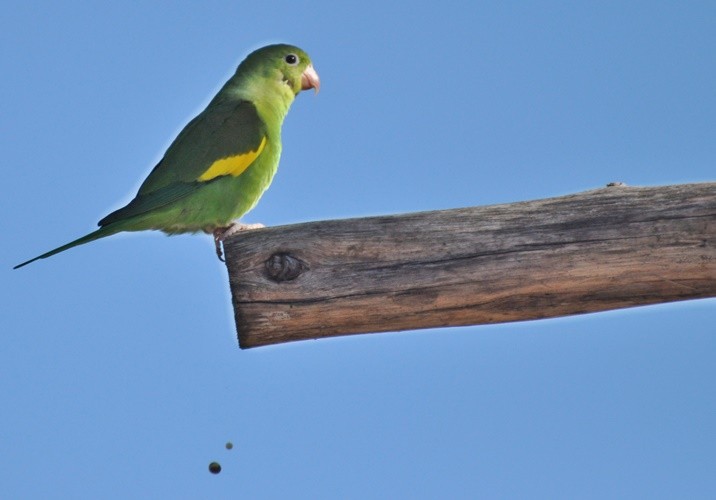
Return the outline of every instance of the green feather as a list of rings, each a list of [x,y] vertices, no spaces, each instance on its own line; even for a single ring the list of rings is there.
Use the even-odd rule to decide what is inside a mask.
[[[242,63],[205,109],[185,126],[140,187],[136,196],[130,203],[108,215],[99,222],[100,229],[21,264],[17,268],[85,243],[123,231],[160,230],[169,234],[204,231],[208,232],[227,226],[253,208],[272,180],[277,168],[281,151],[281,125],[296,95],[302,90],[319,86],[318,78],[306,53],[291,45],[271,45],[253,52]]]
[[[114,226],[106,226],[73,241],[33,258],[13,267],[14,270],[41,259],[44,259],[79,245],[81,245],[119,232],[123,230]]]
[[[139,194],[126,206],[111,213],[98,222],[98,225],[102,227],[107,225],[151,212],[167,206],[183,198],[200,188],[198,181],[192,183],[174,183],[156,190],[146,195]]]
[[[246,153],[257,149],[267,132],[266,127],[258,114],[255,105],[245,100],[234,100],[210,105],[189,123],[170,146],[162,159],[139,188],[138,196],[149,194],[165,186],[176,183],[194,183],[216,160]]]

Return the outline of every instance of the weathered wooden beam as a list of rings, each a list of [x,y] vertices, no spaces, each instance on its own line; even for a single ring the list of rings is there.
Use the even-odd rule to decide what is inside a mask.
[[[716,182],[658,187],[609,187],[568,196],[509,204],[356,219],[323,221],[247,231],[224,242],[240,347],[245,348],[284,342],[348,334],[515,321],[568,315],[672,301],[716,296]]]

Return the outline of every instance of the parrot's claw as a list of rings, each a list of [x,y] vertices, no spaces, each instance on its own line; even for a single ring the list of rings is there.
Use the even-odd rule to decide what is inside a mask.
[[[219,228],[213,232],[215,247],[216,254],[218,258],[221,262],[225,262],[223,256],[222,245],[222,241],[221,236],[223,228]]]
[[[225,262],[222,249],[222,244],[225,239],[240,232],[248,230],[264,228],[265,226],[260,223],[247,224],[243,223],[233,223],[226,227],[221,227],[214,230],[213,233],[216,254],[220,261]]]
[[[222,232],[220,237],[221,241],[243,231],[256,229],[265,228],[265,225],[258,223],[249,224],[243,223],[233,223],[226,228],[221,228]]]

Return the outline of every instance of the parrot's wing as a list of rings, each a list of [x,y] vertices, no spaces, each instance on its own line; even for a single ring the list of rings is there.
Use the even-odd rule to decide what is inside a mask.
[[[246,170],[262,152],[266,144],[266,128],[252,103],[248,101],[227,101],[211,105],[186,125],[168,149],[161,161],[156,165],[139,189],[137,196],[126,206],[108,215],[97,224],[101,226],[157,209],[193,193],[205,183],[224,175],[238,176]]]
[[[165,206],[186,196],[196,191],[202,185],[198,182],[189,183],[179,182],[175,182],[143,195],[138,194],[129,204],[111,213],[98,222],[98,226],[104,227],[112,223],[124,220],[134,216],[145,214],[152,211]]]

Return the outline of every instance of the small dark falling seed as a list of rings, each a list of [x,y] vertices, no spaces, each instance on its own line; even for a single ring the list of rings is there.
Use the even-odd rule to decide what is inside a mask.
[[[211,462],[209,465],[209,471],[213,474],[217,474],[221,472],[221,467],[219,463],[217,462]]]

